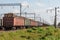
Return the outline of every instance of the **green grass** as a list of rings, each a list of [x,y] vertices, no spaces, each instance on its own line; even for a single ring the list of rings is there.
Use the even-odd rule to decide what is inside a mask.
[[[34,26],[34,28],[24,29],[13,31],[1,31],[0,34],[0,40],[60,40],[60,28],[54,28],[53,26],[50,26],[46,27],[39,27],[35,28]]]

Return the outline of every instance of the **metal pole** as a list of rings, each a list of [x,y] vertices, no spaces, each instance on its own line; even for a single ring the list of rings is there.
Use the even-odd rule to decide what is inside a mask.
[[[56,20],[57,14],[57,8],[55,6],[55,14],[54,25],[56,29],[57,18]]]
[[[41,16],[40,18],[40,23],[41,21]]]
[[[43,26],[44,24],[44,18],[43,20]]]
[[[25,16],[27,19],[27,12],[25,12]]]
[[[35,16],[36,16],[34,12],[34,19],[35,21]]]
[[[20,17],[22,12],[22,7],[21,3],[10,3],[8,4],[0,4],[0,6],[20,6]]]
[[[0,6],[18,6],[22,3],[10,3],[8,4],[0,4]]]
[[[56,7],[53,9],[55,9],[55,13],[54,24],[55,29],[57,26],[57,9],[60,7]]]
[[[22,12],[21,9],[22,11],[22,6],[20,2],[20,17]]]

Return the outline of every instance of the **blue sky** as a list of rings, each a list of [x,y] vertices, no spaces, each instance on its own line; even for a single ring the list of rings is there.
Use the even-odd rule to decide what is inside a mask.
[[[25,9],[24,12],[31,12],[31,13],[36,13],[37,16],[39,16],[45,20],[48,21],[48,22],[53,24],[54,21],[54,10],[51,13],[49,9],[54,9],[54,7],[58,7],[59,6],[60,7],[60,0],[0,0],[1,5],[2,3],[22,3],[23,5],[22,7],[23,7],[23,9]],[[15,9],[12,9],[12,7],[10,7],[10,8],[9,7],[3,7],[3,9],[0,9],[0,14],[2,14],[2,13],[6,13],[6,12],[19,12],[19,7],[15,7]],[[57,23],[60,21],[60,18],[59,18],[60,16],[57,16],[58,19],[57,20]],[[29,5],[29,8],[27,8],[27,5]],[[49,12],[47,13],[46,11],[49,10]],[[58,15],[60,15],[59,12]],[[5,9],[4,8],[5,8]],[[8,8],[9,8],[9,9]],[[26,8],[26,9],[25,8]],[[7,9],[8,9],[8,10]]]

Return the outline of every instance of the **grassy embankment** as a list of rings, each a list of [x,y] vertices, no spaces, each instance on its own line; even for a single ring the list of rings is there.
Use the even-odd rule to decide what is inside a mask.
[[[24,29],[13,31],[1,31],[0,34],[0,40],[60,40],[60,28],[56,28],[56,29],[52,26],[48,26],[50,27],[42,27],[34,28]]]

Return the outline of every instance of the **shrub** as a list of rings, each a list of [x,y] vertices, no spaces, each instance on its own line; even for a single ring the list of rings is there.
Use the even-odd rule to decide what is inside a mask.
[[[33,27],[32,30],[37,30],[37,28]]]
[[[47,32],[45,36],[48,36],[51,35],[49,36],[53,35],[50,31],[48,34]]]
[[[26,36],[21,36],[22,38],[26,38]]]
[[[33,30],[32,29],[28,29],[27,32],[32,32]]]
[[[32,37],[28,36],[27,39],[30,39]]]

